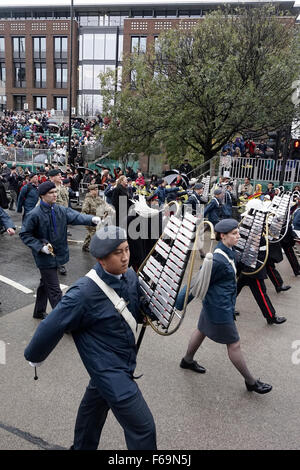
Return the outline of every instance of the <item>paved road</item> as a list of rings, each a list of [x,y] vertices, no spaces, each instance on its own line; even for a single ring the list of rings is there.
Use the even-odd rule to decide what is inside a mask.
[[[300,278],[294,277],[286,259],[279,265],[286,284],[292,285],[292,289],[285,293],[276,294],[272,285],[267,281],[268,290],[278,314],[287,316],[288,320],[284,325],[267,325],[248,289],[244,289],[236,304],[241,313],[237,323],[248,365],[254,375],[273,385],[271,394],[263,396],[247,392],[242,379],[227,357],[226,347],[206,340],[197,354],[197,360],[207,368],[207,374],[200,375],[179,368],[179,362],[185,351],[190,334],[196,326],[200,307],[196,301],[190,304],[183,324],[177,333],[169,337],[160,337],[148,327],[139,353],[137,374],[144,374],[138,383],[154,415],[157,427],[158,445],[160,450],[226,449],[299,449],[300,365],[292,363],[292,354],[300,360],[300,345],[298,356],[292,346],[296,340],[300,341]],[[6,364],[0,364],[1,383],[0,394],[1,409],[0,426],[0,449],[66,449],[71,445],[77,408],[88,381],[88,377],[77,353],[71,337],[66,335],[38,371],[39,381],[33,381],[33,370],[23,358],[23,352],[38,324],[32,317],[34,299],[33,294],[25,294],[0,282],[1,309],[0,326],[0,345],[5,347]],[[38,285],[38,275],[30,252],[17,238],[2,236],[0,242],[1,274],[33,290]],[[88,271],[93,264],[90,254],[82,253],[80,244],[70,244],[71,257],[67,276],[60,278],[63,284],[70,285],[74,280]],[[110,413],[102,435],[101,449],[126,449],[122,430]],[[74,239],[83,240],[84,228],[70,228]]]

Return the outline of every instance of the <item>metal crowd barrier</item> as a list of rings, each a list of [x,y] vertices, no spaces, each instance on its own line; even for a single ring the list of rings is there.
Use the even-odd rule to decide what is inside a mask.
[[[219,170],[220,176],[229,173],[230,177],[234,179],[243,179],[247,177],[251,180],[258,181],[262,181],[278,183],[279,182],[283,164],[282,160],[278,160],[257,158],[230,157],[226,156],[227,157],[220,157],[220,166]],[[300,160],[287,160],[285,169],[283,183],[299,183],[300,179]]]

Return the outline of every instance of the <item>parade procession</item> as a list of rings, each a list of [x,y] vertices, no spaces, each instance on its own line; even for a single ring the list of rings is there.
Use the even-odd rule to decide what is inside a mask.
[[[300,50],[299,46],[300,2],[293,0],[256,1],[140,0],[56,0],[52,2],[33,0],[13,0],[0,8],[0,451],[47,451],[37,454],[87,460],[90,454],[74,452],[99,450],[100,465],[124,465],[144,468],[165,465],[197,468],[220,451],[251,451],[279,451],[300,450]]]

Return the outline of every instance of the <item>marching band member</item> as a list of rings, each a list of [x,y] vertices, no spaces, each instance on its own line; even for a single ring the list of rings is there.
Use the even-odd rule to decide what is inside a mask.
[[[136,365],[136,347],[135,338],[136,322],[142,322],[143,318],[140,312],[140,289],[137,276],[132,269],[128,269],[129,257],[129,250],[126,233],[123,229],[113,226],[106,226],[97,231],[91,240],[90,251],[97,261],[93,269],[85,276],[74,283],[53,311],[39,326],[25,352],[25,358],[35,366],[45,360],[61,339],[66,331],[71,332],[77,349],[90,377],[90,381],[80,405],[77,416],[72,450],[97,450],[102,430],[110,409],[124,430],[128,450],[156,450],[156,432],[153,417],[134,379],[134,372]],[[122,299],[125,306],[118,310],[117,305]]]
[[[217,343],[226,344],[228,355],[231,361],[244,378],[247,390],[263,394],[271,391],[272,386],[255,379],[248,369],[240,347],[240,338],[234,320],[234,313],[236,297],[236,274],[235,253],[233,248],[237,243],[239,239],[239,233],[237,220],[232,219],[224,219],[215,225],[216,239],[219,241],[213,255],[213,266],[208,290],[203,300],[203,307],[200,316],[197,330],[194,331],[190,340],[187,351],[180,364],[180,368],[189,369],[198,373],[205,373],[205,368],[201,366],[194,360],[194,356],[204,340],[206,336]]]

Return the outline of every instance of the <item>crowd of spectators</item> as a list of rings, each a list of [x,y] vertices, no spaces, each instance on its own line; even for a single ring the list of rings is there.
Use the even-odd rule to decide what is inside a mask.
[[[227,142],[223,147],[221,156],[241,157],[250,158],[269,158],[273,155],[274,151],[267,143],[265,139],[260,139],[258,143],[253,140],[249,138],[245,139],[241,136],[233,140]]]
[[[59,156],[58,162],[64,163],[68,146],[69,132],[69,124],[65,122],[59,124],[52,117],[51,112],[13,112],[5,111],[0,118],[0,146],[11,148],[24,149],[40,149],[52,151]],[[95,134],[98,126],[102,127],[104,123],[100,115],[95,119],[89,120],[85,120],[81,118],[72,118],[71,160],[76,158],[77,153],[81,151],[83,147],[90,144],[94,144],[97,139]]]

